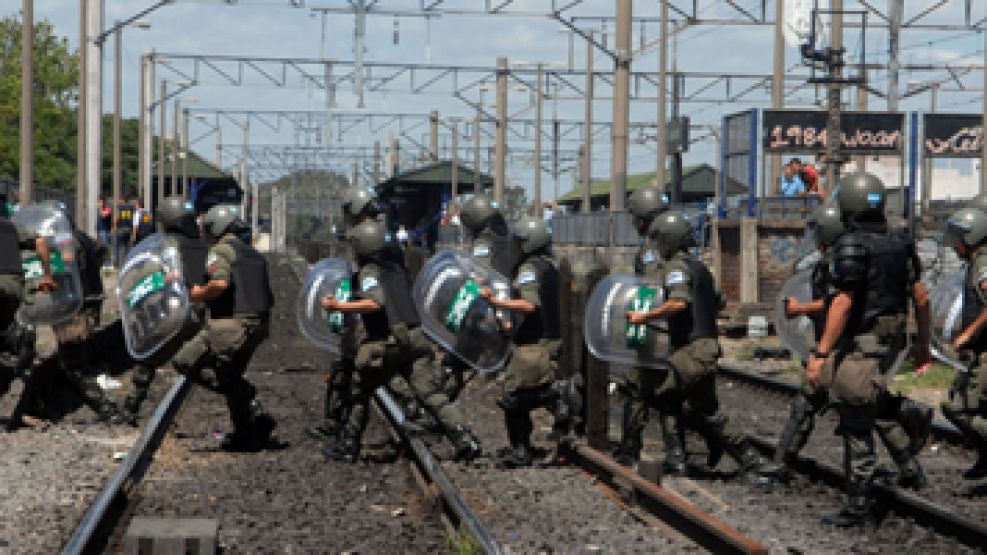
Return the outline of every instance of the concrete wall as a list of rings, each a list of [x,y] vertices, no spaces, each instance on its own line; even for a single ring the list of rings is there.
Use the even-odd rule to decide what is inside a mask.
[[[772,303],[784,282],[790,275],[798,247],[804,233],[804,220],[762,220],[744,218],[717,221],[714,225],[715,237],[713,259],[718,261],[715,272],[720,287],[729,302],[739,304]]]

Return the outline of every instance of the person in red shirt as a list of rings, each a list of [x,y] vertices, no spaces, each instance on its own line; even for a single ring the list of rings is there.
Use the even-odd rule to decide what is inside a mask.
[[[803,194],[808,195],[815,195],[821,198],[825,198],[825,192],[819,182],[819,173],[815,166],[811,164],[803,163],[799,158],[792,158],[791,163],[795,172],[802,180],[805,184],[806,188]],[[817,162],[824,163],[825,155],[821,154],[817,156]]]

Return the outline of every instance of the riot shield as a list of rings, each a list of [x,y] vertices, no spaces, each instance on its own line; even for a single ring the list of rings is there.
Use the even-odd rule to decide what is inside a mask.
[[[136,360],[144,360],[164,345],[182,329],[189,315],[189,294],[182,272],[179,244],[176,240],[164,234],[154,234],[145,239],[129,253],[118,277],[117,296],[127,350]]]
[[[809,317],[804,315],[790,318],[786,315],[786,299],[791,297],[803,303],[813,301],[811,284],[812,268],[805,268],[793,274],[783,285],[775,302],[774,322],[777,333],[782,344],[792,353],[804,361],[808,360],[809,353],[815,343],[815,331],[813,322]]]
[[[595,357],[610,363],[658,368],[667,368],[670,349],[667,322],[659,320],[640,325],[631,325],[626,318],[626,313],[648,311],[664,303],[666,293],[662,283],[652,278],[622,274],[614,274],[606,277],[596,285],[587,303],[584,318],[584,334],[587,347]]]
[[[948,345],[962,332],[962,311],[966,270],[962,269],[940,274],[933,283],[928,284],[929,289],[932,335],[935,341]]]
[[[26,298],[16,316],[21,323],[30,325],[57,324],[74,317],[82,307],[83,296],[72,225],[64,212],[48,204],[33,204],[17,210],[12,219],[15,223],[45,239],[49,246],[51,272],[58,286],[53,293],[41,293],[36,286],[43,275],[41,260],[35,252],[22,252],[22,266],[25,278]]]
[[[344,340],[348,335],[355,333],[359,319],[358,315],[325,310],[320,301],[329,294],[342,301],[352,300],[352,275],[350,262],[339,258],[326,258],[315,264],[309,272],[303,286],[299,292],[296,311],[299,328],[303,336],[315,346],[335,354],[339,354]]]
[[[520,318],[500,316],[480,294],[482,287],[489,287],[497,298],[510,298],[510,281],[493,270],[482,265],[464,251],[448,250],[440,253],[430,259],[423,267],[414,283],[413,296],[425,332],[442,347],[476,370],[483,372],[497,371],[505,364],[511,348],[511,330],[519,326]]]

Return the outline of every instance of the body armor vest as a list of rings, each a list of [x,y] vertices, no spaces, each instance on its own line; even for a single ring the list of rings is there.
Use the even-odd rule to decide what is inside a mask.
[[[206,263],[208,256],[208,247],[203,239],[190,237],[180,233],[171,233],[170,235],[178,241],[181,255],[182,269],[185,279],[187,285],[203,285],[208,281],[206,267]]]
[[[5,218],[0,217],[0,274],[13,274],[20,275],[22,272],[18,233],[15,225]]]
[[[670,341],[673,347],[680,347],[700,339],[717,337],[717,329],[716,318],[719,308],[719,298],[716,291],[713,278],[706,266],[699,261],[691,258],[684,259],[689,270],[692,281],[693,295],[692,303],[688,309],[677,314],[670,318],[668,322]]]
[[[515,344],[528,344],[535,343],[542,339],[558,339],[561,335],[559,298],[560,294],[558,270],[550,260],[540,256],[531,257],[527,262],[535,267],[539,289],[538,293],[541,305],[534,313],[526,315],[522,324],[515,333],[514,340]]]
[[[964,287],[964,292],[961,317],[961,325],[964,331],[980,316],[986,305],[982,302],[978,291],[980,276],[975,273],[979,271],[974,263],[968,266]],[[983,352],[987,347],[987,334],[983,328],[972,337],[963,348]]]
[[[851,311],[850,328],[856,334],[872,331],[879,316],[900,315],[906,313],[910,285],[909,281],[910,237],[902,233],[865,233],[857,235],[866,249],[868,259],[867,274],[864,286],[864,303],[858,310],[856,304]]]
[[[236,257],[232,267],[231,281],[225,292],[210,304],[210,315],[214,318],[227,318],[237,314],[244,315],[259,315],[268,314],[273,304],[273,295],[270,289],[267,264],[266,259],[254,249],[237,239],[229,243],[234,249]]]
[[[100,249],[95,242],[85,233],[79,230],[73,230],[74,238],[78,246],[79,256],[78,263],[84,298],[102,295],[104,291],[100,269],[101,263]]]
[[[369,340],[383,340],[389,336],[393,327],[400,325],[415,327],[419,325],[420,321],[408,284],[408,274],[403,265],[392,260],[371,262],[378,270],[377,275],[384,293],[385,303],[384,310],[361,315]]]

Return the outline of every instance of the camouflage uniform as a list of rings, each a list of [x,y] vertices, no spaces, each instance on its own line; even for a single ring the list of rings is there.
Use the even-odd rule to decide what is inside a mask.
[[[34,333],[26,333],[24,327],[16,322],[15,316],[23,300],[25,281],[23,274],[19,272],[19,255],[6,253],[10,258],[11,273],[0,273],[0,347],[0,395],[7,392],[11,383],[26,362],[25,357],[29,361],[33,354]],[[16,239],[17,247],[23,251],[30,251],[34,249],[36,236],[19,226],[13,226]]]

